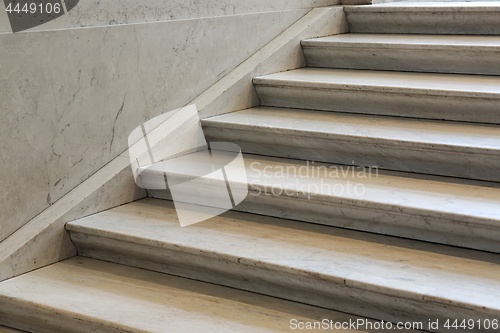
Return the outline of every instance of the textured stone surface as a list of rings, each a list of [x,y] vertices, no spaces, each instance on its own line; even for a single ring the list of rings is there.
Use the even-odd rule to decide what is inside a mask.
[[[500,270],[500,256],[492,254],[368,234],[285,220],[232,212],[187,228],[180,228],[172,202],[146,199],[71,223],[67,226],[82,255],[165,272],[230,286],[365,316],[398,322],[403,320],[428,322],[429,318],[438,319],[443,323],[445,318],[467,319],[498,318],[500,311],[500,301],[497,296]]]
[[[151,0],[147,1],[127,0],[80,0],[76,6],[66,14],[52,21],[26,31],[33,31],[101,26],[177,20],[205,18],[209,17],[224,16],[298,9],[308,9],[316,7],[336,5],[341,2],[337,0],[273,0],[269,1],[253,0],[211,0],[197,1],[175,0]],[[0,5],[0,33],[12,32],[6,13],[3,9],[3,5]]]
[[[3,190],[0,196],[0,241],[5,238],[82,182],[127,148],[127,137],[132,130],[144,121],[167,111],[183,106],[306,13],[306,10],[291,11],[134,25],[14,34],[0,34],[0,108],[0,184]]]
[[[254,82],[262,104],[268,106],[284,107],[383,115],[483,123],[500,124],[498,113],[498,104],[500,100],[500,76],[492,76],[400,72],[388,71],[354,70],[311,68],[304,68],[255,78]]]
[[[200,95],[193,101],[198,107],[201,118],[213,116],[260,105],[260,101],[251,80],[256,76],[289,70],[306,66],[306,61],[300,43],[302,39],[321,36],[341,34],[349,31],[342,7],[332,7],[330,8],[318,8],[313,10],[275,39],[238,66],[228,75],[212,86]]]
[[[80,257],[76,257],[50,266],[0,284],[0,322],[38,333],[69,332],[134,332],[138,333],[145,332],[157,333],[170,332],[187,333],[200,332],[255,333],[290,332],[290,320],[294,318],[301,322],[318,322],[325,318],[337,322],[356,321],[359,317],[328,310],[206,283]],[[333,330],[345,332],[359,332],[356,330]]]
[[[399,2],[375,4],[370,6],[351,6],[345,7],[351,33],[389,33],[404,34],[408,33],[417,34],[456,34],[461,35],[465,34],[478,35],[500,35],[500,23],[498,19],[500,12],[500,2],[496,1],[448,2],[433,1],[425,2],[397,1]]]
[[[133,177],[128,154],[125,152],[97,172],[68,195],[64,196],[1,244],[0,253],[0,280],[12,277],[74,255],[74,249],[62,229],[62,225],[68,221],[134,200],[144,195],[144,191],[137,191],[133,183]],[[130,73],[124,69],[133,84],[128,85],[127,81],[122,82],[136,101],[130,108],[124,105],[122,111],[123,95],[116,101],[116,113],[110,117],[98,110],[93,109],[93,104],[80,107],[81,97],[74,108],[69,107],[70,113],[62,118],[60,126],[66,131],[70,128],[92,139],[86,142],[70,135],[72,145],[64,145],[67,159],[80,153],[72,146],[88,148],[91,157],[97,156],[97,162],[106,163],[106,158],[126,147],[129,131],[142,123],[142,119],[152,117],[165,111],[159,104],[172,105],[187,103],[188,97],[197,92],[177,85],[187,81],[196,83],[198,88],[202,90],[203,80],[194,80],[200,74],[189,72],[189,64],[202,66],[197,54],[188,59],[175,58],[179,65],[188,62],[184,67],[168,66],[181,77],[176,77],[171,81],[149,68],[148,62],[168,63],[170,59],[164,59],[155,51],[158,47],[146,43],[147,38],[142,38],[137,41],[141,46],[144,42],[149,49],[139,52],[142,56],[137,68],[133,67]],[[288,29],[277,38],[278,42],[266,47],[266,58],[260,59],[261,53],[250,61],[245,63],[248,70],[243,72],[251,76],[243,83],[241,71],[235,70],[226,75],[222,83],[202,94],[197,103],[202,101],[201,105],[217,110],[222,99],[218,99],[226,86],[236,77],[245,89],[252,86],[251,77],[256,61],[271,59],[272,66],[295,68],[294,63],[280,62],[290,49],[295,50],[297,58],[300,51],[299,39],[326,35],[332,32],[331,23],[335,32],[339,25],[337,19],[343,21],[342,8],[326,9],[315,10]],[[14,196],[4,191],[2,205],[7,208],[0,211],[3,215],[1,227],[4,234],[18,226],[24,225],[22,219],[35,211],[32,207],[27,206],[25,201],[40,198],[40,191],[44,197],[40,209],[47,207],[44,190],[46,185],[37,188],[32,180],[18,181],[27,175],[31,175],[33,179],[48,177],[54,168],[42,163],[38,165],[30,159],[26,170],[19,170],[17,164],[14,169],[17,173],[8,173],[8,177],[0,178],[0,182],[15,184],[19,192]],[[17,141],[17,147],[12,146],[15,137],[11,140],[2,140],[1,143],[11,144],[3,151],[5,158],[19,164],[30,156],[32,150],[25,147]],[[78,115],[80,110],[97,117],[96,123],[104,129],[87,126],[72,120]],[[222,23],[228,20],[238,25],[246,21],[247,17],[229,17],[217,19],[209,24],[220,24],[219,30],[228,27]],[[82,161],[70,170],[64,164],[62,169],[76,178],[81,177],[78,173],[89,171]],[[186,40],[185,45],[188,50],[174,49],[169,52],[184,54],[202,47],[196,44],[191,44],[192,40]],[[198,36],[199,30],[195,29],[193,33],[197,36],[196,40],[207,48],[215,42],[208,37]],[[106,119],[114,129],[115,140],[107,141],[111,137],[104,131]],[[141,69],[150,70],[143,75],[160,80],[159,86],[154,82],[140,80]],[[238,96],[234,92],[240,92],[241,85],[233,89],[228,89],[229,100],[236,101]],[[107,94],[100,89],[94,88],[94,93],[83,95],[87,98]],[[225,61],[214,65],[218,69],[227,67],[229,63]],[[300,16],[303,12],[275,14],[287,16]],[[209,77],[205,83],[211,82],[224,74],[224,70],[216,77]],[[141,24],[151,33],[158,27]],[[205,20],[191,21],[199,24],[198,28],[203,29]],[[14,128],[8,132],[0,132],[0,136],[6,133],[20,135]],[[213,57],[220,55],[226,59],[225,50],[220,50]],[[155,30],[153,40],[162,39]],[[22,204],[27,208],[21,211],[15,207]],[[207,73],[207,61],[204,57],[205,62],[203,73]],[[15,155],[19,151],[24,152],[27,148],[29,153]],[[110,87],[112,80],[108,78],[106,87]],[[129,29],[135,26],[124,26],[116,28]],[[185,24],[190,27],[189,22],[176,22],[176,24]],[[110,70],[113,74],[116,70],[117,63]],[[51,132],[44,132],[43,135],[56,135]],[[47,152],[51,157],[52,145]],[[154,87],[155,91],[151,92],[147,87]],[[257,15],[254,23],[259,22],[259,15]],[[84,64],[92,61],[85,58]],[[86,144],[95,144],[89,149]],[[164,83],[170,89],[164,89]],[[128,60],[123,60],[124,67]],[[167,40],[172,38],[165,34]],[[183,74],[177,71],[188,71]],[[117,90],[122,93],[123,87]],[[136,97],[144,92],[144,96]],[[32,137],[31,142],[37,141]],[[149,84],[144,86],[141,82]],[[113,147],[108,145],[113,142]],[[19,118],[17,122],[22,123]]]
[[[309,67],[382,70],[401,71],[419,71],[445,73],[482,74],[489,75],[500,75],[500,36],[430,35],[391,34],[345,34],[305,40],[302,44]]]
[[[66,222],[130,202],[146,196],[145,191],[136,187],[130,166],[129,158],[120,156],[108,164],[61,199],[37,216],[0,244],[0,281],[7,279],[70,257],[76,255],[76,250],[64,228]]]
[[[339,146],[348,148],[343,152],[326,150],[335,146],[333,138],[322,140],[299,136],[300,130],[293,134],[282,132],[283,127],[276,127],[274,132],[267,131],[255,123],[255,131],[239,131],[234,128],[244,126],[240,123],[231,128],[229,123],[226,128],[207,127],[208,137],[217,140],[237,142],[244,151],[295,158],[310,158],[310,162],[244,154],[245,170],[232,169],[233,173],[246,173],[247,182],[241,185],[248,186],[250,193],[240,205],[236,206],[236,210],[385,234],[485,250],[500,253],[500,238],[498,208],[500,204],[500,185],[493,183],[451,179],[447,177],[435,177],[352,166],[318,163],[320,156],[335,159],[358,151],[367,144],[343,141]],[[203,169],[208,163],[203,153],[196,153],[173,160],[168,170],[160,163],[151,166],[141,175],[145,182],[152,183],[160,179],[175,183],[193,178],[193,169]],[[226,184],[214,175],[196,183],[212,195],[204,201],[213,206],[212,201],[226,193]],[[157,198],[171,199],[169,191],[150,189],[149,195]],[[324,127],[336,127],[323,122]],[[201,191],[192,191],[202,197]],[[267,124],[273,123],[267,118]],[[359,124],[359,128],[363,129],[363,124]],[[266,110],[256,109],[262,113]],[[321,127],[317,122],[312,124]]]
[[[500,167],[500,132],[498,126],[403,118],[345,114],[334,112],[316,112],[307,110],[258,107],[203,120],[208,141],[230,141],[241,145],[244,152],[327,162],[349,165],[358,165],[385,169],[491,181],[500,181],[500,175],[498,171]]]

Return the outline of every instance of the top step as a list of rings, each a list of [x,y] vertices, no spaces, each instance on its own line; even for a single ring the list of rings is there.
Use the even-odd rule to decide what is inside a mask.
[[[475,2],[402,2],[388,3],[366,6],[346,6],[345,10],[351,33],[388,33],[411,34],[446,34],[469,35],[500,35],[500,1],[477,1]]]

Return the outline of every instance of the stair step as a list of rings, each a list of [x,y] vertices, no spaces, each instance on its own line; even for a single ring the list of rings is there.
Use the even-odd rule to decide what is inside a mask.
[[[496,1],[477,1],[473,2],[400,2],[377,4],[369,6],[350,6],[344,7],[351,32],[360,33],[397,33],[432,34],[483,35],[500,35],[500,4]]]
[[[422,240],[490,251],[500,253],[500,184],[460,180],[395,172],[386,172],[361,168],[244,154],[246,179],[232,180],[231,187],[238,188],[238,181],[249,188],[249,194],[243,202],[236,206],[236,210],[321,224]],[[171,185],[193,178],[187,165],[205,170],[207,163],[213,163],[200,152],[153,165],[141,171],[141,177],[146,183],[163,182],[166,188],[165,175]],[[206,176],[205,182],[197,180],[192,196],[201,188],[207,186],[211,188],[210,195],[206,200],[217,200],[218,196],[227,193],[225,181],[216,175]],[[156,198],[172,200],[169,190],[148,190],[149,195]],[[232,174],[242,174],[233,167]],[[220,154],[217,158],[224,159]],[[277,152],[283,148],[277,147]]]
[[[452,120],[496,124],[500,124],[500,77],[473,75],[419,73],[382,71],[311,68],[303,68],[295,70],[258,77],[253,80],[263,106],[269,106],[349,112],[354,113],[377,114],[419,118]]]
[[[361,69],[424,72],[475,74],[500,75],[500,37],[494,36],[427,35],[395,34],[358,34],[351,33],[312,39],[302,41],[302,45],[309,67],[318,67],[348,69]]]
[[[228,332],[290,332],[290,320],[294,318],[301,322],[320,321],[325,318],[340,322],[357,321],[359,317],[228,288],[134,268],[81,257],[76,257],[0,283],[0,322],[19,327],[32,333],[75,332]]]
[[[166,201],[146,199],[69,223],[67,227],[81,255],[210,282],[382,320],[397,322],[404,320],[427,323],[431,319],[439,319],[442,325],[449,319],[493,320],[500,317],[500,300],[497,295],[500,285],[500,256],[486,253],[368,234],[322,226],[235,212],[231,212],[187,228],[179,227],[173,203]]]
[[[206,119],[201,121],[208,141],[229,141],[239,144],[244,152],[251,153],[352,165],[370,166],[393,170],[494,181],[500,181],[500,126],[490,125],[380,116],[360,115],[293,109],[257,107]]]

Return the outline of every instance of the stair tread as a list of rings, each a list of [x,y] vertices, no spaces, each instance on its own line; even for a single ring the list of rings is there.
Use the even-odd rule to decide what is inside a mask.
[[[350,287],[403,298],[458,305],[470,309],[480,309],[500,310],[500,300],[497,294],[500,287],[500,255],[376,235],[243,213],[231,212],[187,228],[180,228],[172,202],[152,199],[145,199],[69,223],[66,228],[73,233],[91,234],[98,237],[117,239],[126,242],[191,253],[201,256],[212,257],[272,270],[276,272],[288,272],[302,276],[315,277],[319,280],[344,284]]]
[[[332,197],[343,197],[346,205],[351,201],[363,202],[368,206],[380,207],[380,205],[395,207],[399,210],[418,209],[421,215],[466,217],[475,218],[475,222],[496,227],[500,227],[500,184],[463,180],[451,180],[447,177],[431,176],[418,176],[401,172],[380,171],[376,174],[370,175],[366,170],[332,164],[314,163],[281,158],[244,154],[248,186],[265,186],[277,189],[287,189],[287,193],[326,200]],[[165,172],[170,175],[197,175],[196,170],[190,170],[191,167],[197,168],[207,163],[203,151],[178,158],[166,168],[164,164],[158,163],[150,166],[141,173],[141,177],[154,177],[156,172],[163,180]],[[351,190],[357,186],[363,189],[362,193]],[[339,188],[352,189],[340,192],[332,190]],[[365,172],[365,177],[360,176],[359,172]],[[215,181],[219,180],[217,175],[213,175]],[[323,186],[313,186],[319,183]]]
[[[272,85],[296,87],[305,86],[309,88],[326,89],[334,87],[338,89],[355,90],[370,89],[380,91],[395,92],[400,91],[424,94],[432,94],[452,96],[460,96],[500,98],[500,78],[492,76],[472,75],[405,72],[362,70],[329,69],[321,68],[302,68],[254,78],[254,84],[261,85]]]
[[[67,321],[66,331],[70,330],[76,321],[78,325],[91,323],[98,326],[100,333],[104,327],[113,332],[165,332],[168,327],[168,332],[288,332],[291,318],[307,321],[328,318],[337,321],[355,320],[359,317],[228,288],[139,269],[81,257],[75,257],[0,283],[0,307],[17,305],[13,311],[27,318],[23,324],[29,325],[30,315],[43,319],[41,309],[49,310],[49,319],[45,322],[50,322],[59,316],[60,322]],[[148,221],[131,224],[127,218],[123,228],[146,226]],[[168,221],[164,226],[158,225],[159,229],[169,228]],[[116,213],[110,211],[111,217]]]
[[[483,36],[449,35],[426,35],[404,34],[375,34],[348,33],[344,34],[308,39],[302,41],[302,46],[313,47],[337,47],[342,46],[369,47],[373,46],[417,48],[427,47],[438,48],[457,48],[470,47],[476,49],[490,48],[493,49],[500,47],[500,36]]]
[[[414,147],[425,147],[431,149],[453,149],[459,152],[461,148],[480,149],[483,153],[500,154],[500,127],[496,125],[416,119],[386,116],[351,114],[344,113],[268,107],[255,107],[202,120],[205,126],[238,129],[253,129],[268,133],[280,134],[284,132],[291,133],[300,133],[309,137],[328,138],[341,137],[369,140],[372,144],[376,139],[380,143],[390,141],[397,143],[406,143]]]

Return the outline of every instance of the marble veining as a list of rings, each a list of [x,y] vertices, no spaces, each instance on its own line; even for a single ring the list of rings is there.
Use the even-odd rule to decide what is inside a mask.
[[[250,192],[245,201],[234,209],[237,210],[373,232],[400,236],[491,251],[500,252],[498,227],[500,220],[498,209],[500,202],[500,188],[493,183],[461,180],[454,182],[446,178],[360,168],[259,156],[244,154],[248,185]],[[144,179],[152,182],[164,176],[166,171],[169,178],[182,180],[191,179],[193,175],[186,165],[200,166],[205,162],[198,152],[179,158],[178,168],[174,167],[175,163],[170,163],[171,169],[165,170],[161,164],[150,166],[143,174]],[[224,193],[225,183],[216,178],[207,178],[200,186],[211,188],[211,193]],[[169,192],[149,189],[149,195],[157,198],[170,199]],[[293,148],[304,157],[310,147],[302,149]],[[279,155],[284,146],[277,146],[272,154]]]
[[[357,89],[370,88],[380,92],[385,91],[430,94],[436,95],[482,97],[487,98],[500,98],[500,78],[495,77],[442,74],[414,73],[406,73],[386,71],[359,71],[353,70],[304,68],[298,70],[283,72],[255,78],[253,82],[257,85],[308,86],[315,88],[327,88],[331,86],[338,86],[338,89]]]
[[[384,115],[443,120],[450,120],[496,124],[500,123],[497,106],[500,95],[500,77],[494,76],[424,73],[360,70],[305,68],[296,70],[259,77],[253,79],[262,105],[270,106]]]
[[[386,169],[494,181],[498,181],[498,174],[500,150],[500,140],[498,125],[471,124],[402,118],[347,114],[306,110],[259,107],[210,118],[203,121],[207,139],[213,141],[231,141],[241,146],[244,152],[273,156],[288,157],[350,165],[374,166]]]
[[[340,35],[317,38],[301,41],[307,61],[308,66],[326,68],[404,71],[473,74],[500,75],[500,38],[496,36],[433,35],[391,34],[357,34],[350,33]]]
[[[334,196],[334,192],[328,190],[335,188],[335,184],[342,184],[363,185],[365,194],[345,192],[342,196],[346,199],[361,200],[415,208],[425,210],[460,215],[469,215],[483,218],[487,220],[500,218],[497,208],[500,204],[500,186],[494,183],[465,180],[450,181],[443,177],[421,176],[402,173],[329,164],[244,154],[249,186],[256,185],[282,187],[293,184],[298,188],[309,188],[311,193],[315,195]],[[208,163],[218,163],[217,159],[225,160],[221,153],[213,162],[206,162],[203,151],[178,158],[169,162],[169,169],[165,169],[163,164],[159,163],[149,166],[145,172],[144,177],[154,176],[155,173],[167,172],[168,175],[188,177],[196,172],[199,164]],[[327,186],[315,188],[311,186],[321,181]],[[219,181],[215,174],[212,180]],[[474,201],[474,205],[468,204]]]
[[[492,126],[484,124],[477,124],[450,122],[438,122],[429,120],[361,115],[342,113],[263,107],[258,107],[202,120],[206,127],[242,129],[252,126],[264,132],[272,130],[276,133],[282,130],[287,130],[296,132],[303,131],[305,136],[312,137],[324,137],[330,135],[346,136],[356,138],[364,138],[375,143],[378,140],[392,140],[400,144],[406,143],[419,148],[424,148],[427,144],[429,149],[439,149],[439,144],[447,148],[456,147],[457,151],[461,148],[477,149],[477,153],[481,155],[480,150],[495,155],[500,151],[500,133],[499,126]]]
[[[200,117],[204,118],[260,105],[260,101],[251,80],[256,76],[294,69],[306,66],[306,62],[300,44],[300,40],[317,36],[333,35],[345,33],[348,29],[344,11],[342,7],[327,7],[325,8],[315,8],[272,41],[239,65],[229,74],[198,96],[192,103],[196,105],[200,111]]]
[[[1,160],[0,185],[7,190],[0,195],[0,242],[58,200],[121,153],[127,149],[127,136],[137,125],[164,112],[185,105],[305,14],[307,10],[277,12],[146,24],[14,34],[0,34],[0,102],[0,136]],[[251,38],[255,33],[260,38]]]
[[[310,9],[316,7],[330,6],[339,4],[340,0],[274,0],[270,1],[250,0],[214,0],[196,1],[174,0],[165,1],[161,0],[150,0],[146,2],[134,0],[109,0],[105,1],[93,0],[80,0],[72,10],[54,20],[28,30],[30,32],[49,30],[132,24],[150,23],[166,21],[197,19],[220,16],[242,15],[256,13],[275,12],[299,9]],[[6,12],[2,9],[0,13],[0,33],[12,33]]]
[[[23,333],[23,331],[20,331],[15,329],[2,326],[0,326],[0,333]]]
[[[358,320],[355,316],[215,285],[81,257],[76,257],[10,280],[0,284],[0,309],[5,316],[0,317],[0,322],[35,332],[74,331],[74,325],[81,326],[80,332],[178,332],[191,333],[196,331],[209,332],[245,333],[254,332],[290,332],[290,318],[295,318],[299,321],[320,321],[325,318],[336,321]],[[344,332],[359,332],[356,330],[340,330]]]
[[[108,260],[112,258],[120,263],[137,264],[136,258],[143,258],[143,266],[151,262],[162,262],[169,265],[173,271],[189,262],[186,258],[191,257],[193,261],[189,265],[210,265],[208,269],[191,270],[190,277],[214,282],[218,275],[222,281],[234,281],[232,285],[281,297],[267,285],[252,282],[265,272],[272,273],[276,280],[287,281],[287,288],[293,287],[300,295],[303,288],[312,292],[321,289],[328,295],[347,286],[353,300],[365,292],[369,295],[378,294],[381,301],[386,297],[398,297],[401,303],[415,304],[421,302],[416,313],[424,312],[436,306],[441,310],[426,313],[432,317],[439,317],[451,308],[458,307],[462,309],[461,315],[473,311],[477,317],[495,316],[500,310],[500,303],[495,293],[500,287],[498,279],[499,259],[498,255],[380,236],[361,234],[357,232],[233,212],[215,218],[190,228],[179,228],[175,211],[171,202],[146,199],[93,216],[69,223],[67,227],[81,254]],[[380,311],[376,309],[359,309],[353,313],[366,315]],[[331,303],[328,307],[338,309],[343,305]],[[288,292],[286,298],[294,299],[294,293]],[[232,275],[219,274],[229,269]],[[123,250],[129,255],[123,256]]]
[[[414,34],[419,33],[423,34],[496,35],[500,35],[500,26],[498,22],[498,15],[500,11],[500,4],[496,1],[447,2],[446,2],[408,2],[399,2],[376,4],[369,6],[351,6],[345,7],[351,33],[393,33],[402,34],[409,33]],[[434,14],[439,11],[439,15]]]
[[[130,159],[120,156],[101,169],[88,179],[29,222],[8,238],[0,243],[0,282],[10,278],[76,255],[76,250],[68,235],[64,230],[64,223],[136,200],[146,196],[146,192],[136,187],[130,166]]]

